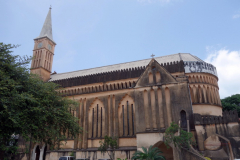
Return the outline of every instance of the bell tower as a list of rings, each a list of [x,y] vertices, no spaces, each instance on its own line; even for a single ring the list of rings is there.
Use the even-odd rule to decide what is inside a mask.
[[[56,44],[53,39],[52,32],[52,28],[51,11],[51,7],[50,7],[46,18],[40,34],[39,37],[35,38],[34,41],[33,58],[31,64],[31,70],[30,68],[31,73],[36,74],[37,74],[41,77],[43,81],[47,81],[50,79],[50,75],[52,71],[52,67],[54,52],[55,46]]]

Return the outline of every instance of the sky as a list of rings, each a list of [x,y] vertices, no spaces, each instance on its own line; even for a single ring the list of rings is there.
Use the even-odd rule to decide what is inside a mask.
[[[24,55],[32,56],[32,52],[34,43],[33,39],[39,36],[50,6],[52,6],[52,17],[53,39],[57,44],[54,57],[52,70],[61,73],[127,62],[150,58],[151,53],[157,57],[171,54],[182,53],[190,53],[215,66],[218,72],[220,97],[223,98],[235,94],[240,94],[240,0],[134,0],[28,0],[0,0],[0,12],[1,16],[0,29],[0,42],[20,45],[21,46],[14,50],[14,54],[23,56]]]

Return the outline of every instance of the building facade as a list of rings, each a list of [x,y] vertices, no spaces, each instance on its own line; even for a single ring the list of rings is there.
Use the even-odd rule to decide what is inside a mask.
[[[56,83],[64,87],[58,92],[69,98],[79,101],[79,107],[75,110],[71,111],[73,115],[79,118],[79,124],[85,131],[75,139],[68,137],[66,145],[61,146],[61,150],[53,151],[49,150],[44,144],[34,144],[32,149],[31,156],[31,160],[58,160],[59,156],[68,155],[73,150],[76,154],[76,158],[81,158],[98,159],[109,158],[108,154],[102,154],[97,149],[99,146],[99,142],[105,135],[118,137],[119,148],[116,152],[115,158],[125,158],[130,159],[136,150],[152,145],[161,149],[167,160],[190,159],[204,159],[202,155],[215,159],[228,159],[232,156],[236,158],[240,156],[239,152],[240,140],[238,120],[237,112],[227,112],[223,113],[219,93],[218,78],[216,68],[212,65],[205,62],[197,57],[187,53],[181,53],[148,59],[89,69],[63,73],[51,73],[52,71],[55,43],[52,36],[51,9],[50,9],[39,37],[35,39],[33,54],[34,58],[31,65],[31,72],[40,75],[44,81],[48,81]],[[166,129],[170,126],[171,122],[177,123],[185,130],[193,133],[197,145],[191,150],[180,150],[174,147],[167,149],[164,143],[164,134]],[[231,146],[222,144],[230,142]],[[22,160],[27,157],[22,156]]]

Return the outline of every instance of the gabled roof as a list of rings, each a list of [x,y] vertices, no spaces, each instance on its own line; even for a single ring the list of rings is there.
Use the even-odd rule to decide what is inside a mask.
[[[146,68],[143,72],[139,77],[136,83],[135,88],[144,87],[155,84],[164,84],[173,83],[177,82],[175,78],[172,76],[170,72],[172,71],[177,72],[173,70],[176,68],[180,68],[180,66],[183,70],[179,69],[181,70],[176,71],[178,72],[184,71],[184,69],[182,64],[181,66],[182,61],[180,61],[179,65],[175,66],[177,65],[175,63],[169,66],[162,66],[154,59],[152,59],[146,67]],[[150,82],[149,77],[150,72],[152,75],[152,82]],[[157,78],[157,74],[155,73],[159,73],[159,78]],[[155,79],[153,78],[153,74],[155,74]],[[160,78],[160,77],[164,77],[165,78]],[[168,68],[169,70],[165,69]],[[172,69],[169,68],[171,67]]]
[[[49,11],[46,18],[40,34],[36,39],[42,38],[44,37],[48,37],[49,39],[55,43],[53,40],[52,31],[52,27],[51,12],[51,8],[49,8]]]
[[[53,81],[71,78],[85,76],[89,75],[102,73],[120,70],[132,68],[141,67],[146,67],[149,63],[151,61],[151,57],[150,59],[147,59],[129,62],[112,65],[88,69],[80,70],[71,72],[67,72],[58,74],[52,74],[49,81]],[[188,68],[187,69],[190,73],[191,71],[191,67],[198,63],[207,65],[211,65],[209,64],[208,64],[199,58],[188,53],[177,53],[179,54],[175,54],[159,57],[153,58],[160,64],[174,62],[183,60],[184,64],[186,63]],[[206,71],[202,71],[208,73],[208,69]],[[215,71],[214,70],[212,74],[217,75],[213,73],[215,73]],[[213,68],[215,68],[214,65]],[[186,68],[185,71],[186,73]],[[190,67],[190,71],[189,69]]]

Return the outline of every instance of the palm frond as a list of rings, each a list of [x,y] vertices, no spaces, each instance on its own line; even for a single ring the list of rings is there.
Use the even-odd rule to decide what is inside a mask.
[[[142,150],[144,151],[136,151],[133,155],[132,159],[149,160],[165,160],[165,157],[160,154],[163,153],[159,148],[155,147],[154,147],[151,145],[148,149],[144,147],[142,147]]]

